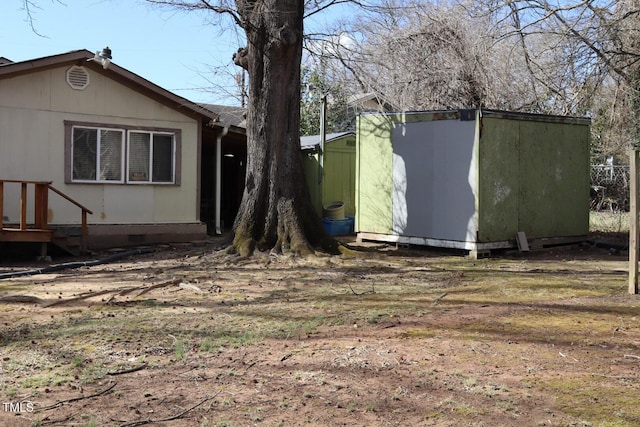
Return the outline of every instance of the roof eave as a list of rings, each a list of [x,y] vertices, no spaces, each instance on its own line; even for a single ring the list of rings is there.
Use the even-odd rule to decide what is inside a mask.
[[[219,120],[219,116],[213,112],[165,89],[140,76],[121,67],[114,63],[110,63],[108,69],[104,69],[101,65],[91,60],[95,55],[89,51],[85,49],[62,54],[9,64],[0,67],[0,79],[7,78],[26,73],[54,68],[70,64],[82,65],[107,76],[172,108],[186,115],[206,123],[211,123]]]

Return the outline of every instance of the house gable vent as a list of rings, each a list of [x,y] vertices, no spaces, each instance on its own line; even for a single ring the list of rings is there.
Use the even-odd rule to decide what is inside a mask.
[[[74,89],[78,90],[82,90],[86,88],[89,84],[89,75],[85,68],[81,66],[76,65],[68,69],[66,75],[66,80],[69,85]]]

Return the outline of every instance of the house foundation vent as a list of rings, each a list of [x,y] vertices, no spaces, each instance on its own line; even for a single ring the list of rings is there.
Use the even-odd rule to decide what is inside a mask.
[[[86,88],[89,84],[89,75],[84,67],[75,65],[68,69],[66,75],[66,80],[69,85],[74,89],[78,90],[82,90]]]

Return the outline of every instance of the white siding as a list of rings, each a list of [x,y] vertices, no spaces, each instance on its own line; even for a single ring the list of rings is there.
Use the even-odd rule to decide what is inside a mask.
[[[110,224],[196,222],[198,217],[197,194],[198,182],[197,169],[199,124],[196,120],[139,93],[89,68],[90,84],[85,90],[74,90],[67,84],[65,74],[68,66],[58,68],[31,73],[12,78],[0,79],[0,179],[54,181],[52,185],[95,212],[89,218],[89,224]],[[118,125],[168,128],[181,130],[181,185],[66,184],[64,171],[65,121],[74,121]],[[52,224],[76,224],[80,222],[80,210],[55,194],[49,193],[49,217]],[[4,215],[15,221],[19,214],[17,188],[7,184]]]

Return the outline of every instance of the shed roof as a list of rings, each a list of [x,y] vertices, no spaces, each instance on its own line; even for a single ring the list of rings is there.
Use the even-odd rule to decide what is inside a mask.
[[[300,138],[301,148],[303,150],[311,150],[315,149],[320,146],[321,140],[321,135],[313,135],[309,136],[304,136]],[[355,136],[355,133],[351,131],[345,131],[347,132],[332,133],[326,134],[325,138],[326,144],[343,138],[347,136]]]
[[[500,119],[563,123],[569,123],[585,125],[589,125],[591,121],[590,117],[569,116],[551,115],[547,114],[524,112],[486,109],[451,109],[449,110],[431,110],[384,112],[363,112],[359,114],[362,116],[371,116],[392,117],[401,118],[411,116],[422,116],[426,120],[475,120],[477,112],[483,118],[491,117]]]

